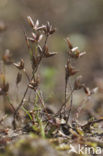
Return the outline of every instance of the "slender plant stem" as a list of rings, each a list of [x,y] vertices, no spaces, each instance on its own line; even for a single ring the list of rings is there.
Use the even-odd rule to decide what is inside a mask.
[[[83,129],[87,127],[90,127],[91,125],[96,123],[103,122],[103,119],[96,119],[98,120],[90,121],[81,127],[83,128]]]
[[[7,115],[4,115],[0,120],[0,125],[7,117]]]
[[[43,108],[45,108],[45,105],[43,100],[38,91],[37,89],[36,92],[36,93],[39,99],[41,104],[42,104]]]
[[[28,81],[30,82],[30,79],[28,73],[27,74],[25,67],[23,70],[26,76]]]
[[[75,120],[77,120],[79,117],[80,111],[81,113],[82,108],[86,102],[87,103],[89,100],[89,96],[88,96],[84,98],[79,105],[75,116]]]
[[[16,109],[14,113],[13,119],[13,123],[11,124],[13,124],[13,128],[16,129],[16,124],[15,120],[18,112],[23,103],[25,97],[28,91],[29,87],[28,85],[24,93],[24,94],[20,103]]]
[[[74,90],[71,91],[71,97],[70,95],[71,100],[70,101],[70,106],[67,118],[66,119],[66,123],[68,123],[71,113],[73,101],[73,94]]]
[[[41,104],[44,109],[46,114],[48,118],[49,121],[50,119],[50,117],[46,109],[43,98],[41,96],[38,91],[37,89],[36,92]]]
[[[21,101],[17,108],[16,109],[14,113],[13,120],[12,124],[14,129],[16,129],[16,121],[15,120],[18,112],[22,105],[24,100],[29,88],[29,85],[27,85],[26,89],[23,96]],[[24,72],[29,82],[33,79],[35,75],[36,71],[37,73],[38,67],[42,59],[44,54],[42,52],[42,54],[38,63],[36,67],[33,71],[31,80],[30,79],[25,69],[24,68]],[[46,46],[48,38],[48,35],[46,35],[46,37],[43,48]],[[37,91],[37,94],[41,102],[41,103],[43,106],[44,108],[44,104]],[[29,49],[31,47],[28,47],[28,51]]]
[[[65,79],[65,100],[64,109],[65,111],[67,100],[66,102],[67,96],[67,85],[68,81],[65,77],[66,81]]]

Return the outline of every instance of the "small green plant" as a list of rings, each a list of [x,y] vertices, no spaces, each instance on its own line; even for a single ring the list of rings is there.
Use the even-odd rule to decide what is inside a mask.
[[[16,86],[18,87],[22,80],[22,74],[26,75],[27,81],[26,88],[23,95],[21,100],[16,109],[12,103],[11,103],[9,95],[9,83],[6,82],[5,73],[0,72],[0,95],[1,95],[8,100],[9,105],[12,109],[13,114],[13,118],[12,125],[14,130],[18,129],[17,128],[17,121],[23,121],[23,126],[18,127],[23,127],[23,131],[27,132],[32,132],[45,138],[60,137],[71,137],[71,141],[74,138],[81,139],[83,142],[83,138],[86,141],[83,137],[88,134],[86,132],[93,135],[92,132],[91,125],[93,128],[94,124],[102,122],[103,118],[92,120],[88,120],[86,124],[79,124],[79,117],[82,109],[84,105],[90,100],[91,96],[97,92],[98,88],[90,89],[81,81],[82,76],[78,74],[79,72],[75,67],[76,61],[86,54],[86,52],[81,52],[78,47],[74,47],[71,42],[69,38],[65,39],[68,47],[67,50],[67,60],[65,66],[65,76],[64,74],[65,81],[64,101],[58,111],[54,113],[46,107],[44,96],[43,98],[42,92],[40,88],[40,81],[39,68],[41,63],[44,58],[48,59],[50,57],[55,56],[58,52],[50,52],[48,46],[48,38],[55,33],[56,29],[48,22],[44,25],[40,25],[38,19],[35,24],[30,16],[28,16],[27,19],[32,31],[29,37],[25,32],[25,38],[29,56],[31,63],[31,74],[29,74],[25,67],[25,61],[21,58],[19,62],[15,63],[12,59],[10,52],[6,51],[2,58],[4,65],[11,65],[15,66],[18,70],[16,81]],[[70,121],[73,105],[73,100],[74,92],[78,91],[81,89],[86,95],[79,105],[76,110],[75,115]],[[34,97],[34,101],[32,102],[28,99],[27,104],[31,103],[33,106],[32,110],[27,109],[24,105],[26,100],[26,96],[29,91],[33,92]],[[48,70],[45,72],[49,72],[48,76],[52,77],[54,70],[50,72]],[[20,111],[25,112],[23,113],[27,115],[21,116]],[[0,124],[5,118],[5,117],[0,120]]]

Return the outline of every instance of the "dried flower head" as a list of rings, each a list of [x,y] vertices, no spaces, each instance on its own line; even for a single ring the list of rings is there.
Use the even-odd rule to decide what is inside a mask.
[[[0,74],[0,95],[6,95],[9,89],[9,83],[6,83],[5,80],[5,75],[4,74]]]
[[[80,52],[78,49],[78,47],[73,47],[75,48],[71,49],[71,53],[70,54],[72,58],[76,58],[76,59],[81,57],[82,56],[86,54],[86,52]]]
[[[32,80],[31,81],[29,84],[29,88],[33,89],[37,89],[38,86],[40,82],[40,79],[38,75],[37,77]]]
[[[67,62],[67,65],[65,65],[66,77],[67,78],[74,75],[79,71],[77,70],[71,65],[69,59]]]
[[[71,58],[75,58],[75,59],[79,58],[87,53],[85,52],[80,52],[79,48],[77,47],[73,47],[72,43],[71,43],[69,38],[66,39],[69,49],[69,51],[68,52]]]
[[[74,85],[74,89],[77,90],[82,88],[81,82],[82,76],[81,75],[79,76],[75,79]]]
[[[34,26],[35,26],[33,21],[31,17],[29,16],[27,16],[27,20],[31,27],[34,28]]]
[[[22,58],[19,63],[13,63],[14,67],[15,65],[17,69],[18,67],[19,70],[23,70],[24,68],[24,60]]]
[[[52,27],[54,26],[50,25],[50,23],[48,21],[43,30],[46,35],[48,36],[49,35],[53,35],[51,34],[55,33],[56,29]]]
[[[47,57],[51,57],[57,54],[57,52],[49,52],[48,47],[49,46],[45,45],[43,50],[44,56],[44,57],[49,58]]]
[[[36,22],[33,28],[34,30],[38,30],[37,29],[39,26],[39,20],[36,20]]]
[[[73,47],[72,43],[71,43],[69,38],[66,39],[69,49],[73,49]]]
[[[32,36],[33,38],[31,39],[35,42],[40,42],[42,40],[43,36],[43,34],[37,33],[33,33],[32,31]]]
[[[9,50],[7,49],[2,57],[3,62],[7,65],[8,65],[12,64],[13,60],[12,62],[12,56]]]
[[[82,86],[84,90],[84,91],[89,97],[91,95],[91,91],[90,91],[89,87],[88,87],[84,84],[82,84]]]
[[[22,76],[22,75],[19,71],[16,78],[16,85],[17,85],[21,82]]]

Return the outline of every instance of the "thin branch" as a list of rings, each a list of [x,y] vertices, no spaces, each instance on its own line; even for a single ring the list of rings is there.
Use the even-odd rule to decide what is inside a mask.
[[[14,129],[16,129],[16,121],[15,120],[18,112],[23,103],[24,100],[29,88],[29,87],[28,85],[24,93],[24,94],[20,103],[16,109],[13,116],[13,120],[12,124]]]
[[[56,116],[60,115],[61,111],[62,111],[65,104],[66,103],[67,105],[67,103],[69,100],[71,96],[71,93],[67,99],[66,97],[66,102],[65,101],[62,105],[56,114],[55,113]],[[73,89],[72,92],[74,91]]]
[[[0,120],[0,125],[7,117],[7,115],[4,115]]]
[[[28,81],[30,82],[30,79],[28,73],[27,74],[25,67],[23,70],[26,76]]]
[[[66,119],[66,123],[68,123],[71,113],[73,102],[73,94],[74,90],[72,90],[70,96],[71,94],[70,98],[71,98],[70,102],[70,106],[67,118]]]
[[[82,108],[84,105],[85,104],[89,101],[89,96],[88,96],[84,98],[79,105],[75,115],[75,119],[76,121],[79,117],[80,111],[81,113]]]
[[[89,122],[82,126],[80,127],[83,129],[87,128],[96,123],[98,123],[103,122],[103,117],[102,119],[98,119],[93,121],[89,121]]]

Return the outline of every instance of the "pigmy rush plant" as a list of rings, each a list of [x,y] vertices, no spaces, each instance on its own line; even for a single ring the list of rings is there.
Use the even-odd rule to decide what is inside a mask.
[[[61,105],[58,111],[55,113],[48,109],[45,103],[39,84],[40,84],[39,67],[41,63],[44,58],[48,59],[48,58],[53,56],[58,55],[57,52],[50,52],[48,46],[48,38],[55,33],[56,29],[48,22],[44,25],[40,25],[39,20],[37,20],[34,24],[34,22],[30,16],[29,17],[28,15],[27,20],[32,30],[32,31],[29,37],[26,32],[24,33],[29,56],[31,63],[31,75],[29,74],[28,73],[25,67],[25,61],[21,58],[19,62],[15,63],[12,59],[10,52],[8,51],[3,55],[2,60],[5,66],[6,65],[12,65],[19,70],[16,79],[16,85],[18,86],[19,82],[20,84],[22,80],[22,74],[24,73],[27,79],[28,83],[26,84],[26,88],[20,102],[16,108],[13,105],[10,101],[9,94],[8,95],[9,89],[9,85],[5,80],[5,76],[2,72],[0,75],[0,79],[2,80],[0,86],[0,95],[4,96],[4,99],[6,96],[8,100],[13,113],[13,119],[12,123],[13,129],[17,129],[17,121],[19,122],[22,117],[21,116],[19,112],[20,110],[25,111],[26,115],[23,120],[24,120],[24,124],[23,131],[29,132],[31,131],[39,135],[39,134],[44,137],[55,137],[62,136],[62,137],[70,135],[76,137],[84,135],[84,133],[87,129],[90,133],[91,131],[91,127],[94,123],[98,123],[103,121],[103,119],[99,119],[91,121],[87,121],[87,123],[83,125],[80,124],[78,118],[83,107],[90,99],[93,94],[95,94],[98,88],[90,89],[81,81],[82,77],[82,76],[78,74],[80,72],[74,66],[74,61],[75,63],[77,59],[79,59],[87,53],[85,52],[81,52],[78,47],[74,47],[71,42],[69,38],[66,38],[67,48],[67,60],[65,66],[65,77],[64,75],[65,80],[65,84],[64,89],[65,87],[64,98],[63,102],[64,101]],[[79,105],[75,113],[75,116],[70,120],[73,104],[73,99],[74,91],[75,93],[77,91],[81,89],[86,95]],[[24,104],[26,99],[26,95],[30,89],[34,94],[34,100],[32,103],[34,104],[34,108],[30,111],[26,109],[25,110]],[[72,77],[74,77],[74,81],[72,84]]]

